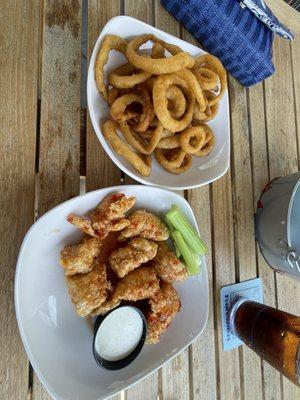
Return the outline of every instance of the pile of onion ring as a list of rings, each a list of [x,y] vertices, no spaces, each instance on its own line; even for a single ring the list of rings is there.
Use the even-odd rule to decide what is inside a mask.
[[[104,122],[102,131],[104,136],[116,153],[125,158],[143,176],[149,176],[151,172],[152,154],[160,165],[169,172],[179,174],[188,170],[193,162],[193,157],[205,157],[213,150],[215,143],[215,137],[211,129],[206,123],[215,117],[218,111],[218,105],[227,88],[226,72],[221,62],[215,57],[209,54],[200,55],[195,58],[175,45],[167,43],[151,34],[146,34],[134,38],[129,42],[117,35],[108,35],[104,38],[96,61],[95,72],[95,78],[98,89],[109,105],[111,119]],[[127,59],[126,63],[109,72],[106,83],[104,77],[104,67],[107,63],[111,49],[122,53]],[[140,53],[139,48],[149,41],[153,43],[151,54]]]

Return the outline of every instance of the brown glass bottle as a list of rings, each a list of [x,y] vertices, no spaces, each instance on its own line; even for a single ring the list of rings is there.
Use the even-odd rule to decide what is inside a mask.
[[[230,320],[232,330],[244,343],[275,368],[296,384],[300,386],[300,317],[295,316],[268,306],[256,302],[240,299],[231,307]]]

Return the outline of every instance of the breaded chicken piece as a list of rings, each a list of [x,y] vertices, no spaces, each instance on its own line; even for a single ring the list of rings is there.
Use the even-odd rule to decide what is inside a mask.
[[[111,268],[115,271],[119,278],[123,278],[129,272],[139,267],[143,263],[147,262],[155,257],[158,247],[156,243],[143,238],[138,237],[134,237],[127,245],[116,250],[109,256],[109,264]]]
[[[112,300],[115,302],[122,300],[135,301],[150,298],[154,296],[159,289],[159,281],[156,276],[153,269],[146,267],[140,267],[127,275],[117,283],[116,288],[112,296]]]
[[[79,274],[72,276],[67,276],[66,278],[69,294],[79,316],[84,317],[88,316],[91,312],[105,302],[107,296],[107,292],[110,286],[109,282],[107,280],[105,265],[95,261],[93,265],[93,270],[85,274]]]
[[[164,281],[160,281],[160,290],[151,298],[149,302],[151,307],[151,310],[146,317],[147,321],[147,332],[146,343],[153,344],[158,342],[162,333],[166,331],[175,316],[179,311],[181,306],[179,298],[176,291],[170,283]]]
[[[95,236],[96,238],[96,234],[91,224],[91,221],[85,218],[78,216],[74,214],[70,214],[67,219],[67,221],[74,225],[75,227],[79,229],[86,234],[91,236]]]
[[[165,242],[158,242],[158,248],[157,253],[152,262],[150,266],[154,269],[157,276],[167,282],[178,281],[182,281],[186,279],[188,275],[187,267],[178,259],[176,255],[168,246]]]
[[[120,230],[129,225],[129,223],[124,217],[126,212],[135,204],[136,198],[134,197],[125,197],[125,195],[120,193],[109,195],[104,198],[104,199],[91,214],[91,221],[93,229],[97,231],[97,235],[101,238],[105,238],[110,231]]]
[[[115,301],[109,300],[107,299],[106,301],[101,304],[99,308],[94,309],[90,315],[90,316],[94,316],[106,314],[109,311],[117,307],[121,302],[122,301],[113,302]]]
[[[140,236],[144,238],[156,241],[166,241],[169,237],[169,231],[166,225],[155,215],[144,210],[137,210],[128,217],[130,225],[122,231],[120,235],[119,240],[124,241],[131,237],[136,236]]]
[[[74,275],[80,273],[86,273],[90,271],[93,267],[93,263],[94,259],[99,253],[101,246],[100,241],[96,238],[90,238],[82,240],[84,241],[77,245],[70,245],[66,246],[62,251],[61,249],[60,263],[65,270],[65,274],[68,276]]]

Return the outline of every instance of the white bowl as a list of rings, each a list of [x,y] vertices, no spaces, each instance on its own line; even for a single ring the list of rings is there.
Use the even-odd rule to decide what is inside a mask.
[[[90,400],[103,399],[115,394],[145,377],[176,355],[198,337],[205,327],[208,315],[208,287],[207,272],[204,257],[202,261],[201,272],[198,276],[188,278],[185,282],[175,285],[182,303],[182,307],[169,329],[163,336],[159,344],[153,345],[145,345],[138,357],[127,367],[118,371],[110,371],[100,368],[93,359],[92,344],[92,331],[86,320],[79,317],[76,313],[67,292],[63,269],[59,266],[59,254],[62,247],[76,241],[83,235],[65,220],[71,212],[83,215],[95,207],[107,194],[119,191],[127,195],[137,196],[136,208],[145,208],[163,216],[173,203],[180,207],[192,225],[197,229],[196,221],[191,208],[184,198],[175,193],[158,188],[133,185],[101,189],[72,199],[58,206],[41,217],[30,229],[24,239],[18,259],[15,280],[15,307],[20,332],[27,355],[37,375],[51,396],[57,400]]]
[[[109,113],[107,105],[105,101],[98,91],[95,80],[94,73],[94,69],[96,60],[102,40],[108,34],[116,34],[124,38],[128,38],[147,33],[151,33],[166,41],[177,45],[194,56],[205,53],[205,52],[195,46],[131,17],[124,16],[120,16],[112,19],[108,22],[102,31],[95,45],[90,62],[87,83],[87,92],[88,106],[91,120],[95,131],[105,151],[116,165],[128,175],[143,184],[159,186],[174,190],[190,189],[204,185],[214,181],[224,175],[229,166],[230,156],[230,134],[228,93],[226,92],[219,105],[219,111],[216,117],[208,123],[213,130],[216,138],[216,144],[211,154],[204,158],[194,158],[193,166],[185,173],[178,175],[171,174],[162,168],[153,157],[152,170],[150,177],[143,177],[136,172],[132,165],[114,152],[106,141],[102,134],[100,122],[109,118]],[[122,54],[112,51],[107,65],[105,71],[111,70],[124,62],[125,60]]]

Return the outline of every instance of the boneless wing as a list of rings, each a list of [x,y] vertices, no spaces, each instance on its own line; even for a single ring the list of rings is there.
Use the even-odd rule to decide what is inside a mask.
[[[147,262],[155,257],[157,250],[157,244],[152,241],[142,238],[138,237],[134,237],[127,245],[116,250],[109,256],[109,264],[111,268],[115,271],[119,278],[123,278],[129,272],[137,268],[142,264]]]
[[[150,298],[154,296],[159,289],[159,281],[156,276],[154,270],[148,267],[141,267],[126,275],[124,278],[119,281],[113,294],[112,299],[115,303],[121,300],[134,301]]]
[[[69,294],[77,312],[81,317],[85,317],[91,314],[91,312],[105,302],[110,284],[107,279],[105,265],[95,261],[93,265],[93,269],[89,272],[85,274],[79,274],[72,276],[67,276],[66,278]]]
[[[96,208],[91,214],[91,223],[94,230],[96,230],[99,237],[103,238],[107,236],[108,232],[113,231],[120,230],[129,225],[129,221],[124,218],[127,211],[135,204],[136,198],[134,197],[125,197],[125,195],[120,193],[115,194],[106,196],[104,199]]]
[[[165,242],[158,242],[158,248],[157,253],[153,260],[151,265],[158,277],[168,282],[177,281],[182,281],[186,279],[188,275],[186,266],[178,259],[176,255],[169,247]]]
[[[170,283],[164,281],[160,281],[160,288],[152,298],[149,302],[151,307],[151,311],[147,314],[147,335],[146,342],[154,344],[158,342],[162,333],[166,331],[175,316],[179,311],[181,306],[179,298],[176,291]]]
[[[74,275],[80,273],[86,273],[90,271],[93,267],[94,258],[98,255],[100,251],[101,245],[100,241],[96,238],[89,238],[83,240],[83,242],[77,245],[69,245],[64,248],[61,252],[60,263],[65,270],[65,274],[68,276]]]
[[[156,241],[166,241],[169,237],[169,231],[166,225],[155,215],[144,210],[137,210],[128,217],[129,222],[130,220],[130,225],[121,232],[119,239],[122,240],[126,240],[129,238],[136,236],[140,236],[144,238]]]

